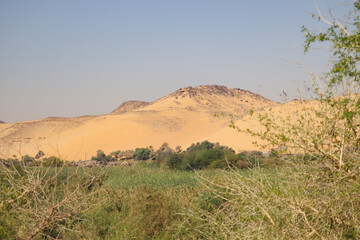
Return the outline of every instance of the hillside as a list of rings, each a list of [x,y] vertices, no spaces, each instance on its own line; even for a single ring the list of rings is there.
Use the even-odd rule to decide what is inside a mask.
[[[280,106],[280,104],[248,91],[239,89],[231,89],[224,86],[209,86],[189,87],[180,89],[151,103],[136,101],[130,101],[122,104],[108,115],[79,117],[75,118],[51,118],[8,124],[0,124],[0,157],[8,157],[14,155],[35,155],[38,150],[44,151],[46,155],[59,155],[69,160],[89,159],[99,149],[109,152],[116,150],[122,150],[148,146],[159,147],[162,143],[167,142],[174,148],[179,145],[186,149],[193,142],[208,140],[230,146],[237,150],[249,150],[254,149],[251,143],[254,139],[246,135],[238,133],[234,130],[228,127],[230,120],[229,114],[235,114],[246,117],[250,110],[256,111],[263,108]]]
[[[109,114],[122,114],[128,112],[133,111],[137,109],[140,109],[150,104],[151,103],[140,101],[128,101],[123,103]]]

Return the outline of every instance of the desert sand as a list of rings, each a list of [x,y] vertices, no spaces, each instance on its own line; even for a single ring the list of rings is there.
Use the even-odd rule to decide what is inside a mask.
[[[107,153],[118,150],[123,150],[152,146],[156,149],[166,141],[173,148],[180,145],[184,150],[193,143],[205,140],[215,142],[232,147],[235,151],[259,149],[251,144],[255,139],[247,134],[241,133],[229,127],[231,119],[230,114],[235,114],[239,117],[238,126],[245,128],[258,128],[256,121],[249,116],[250,109],[254,112],[271,108],[287,112],[291,112],[299,104],[295,103],[282,104],[274,102],[259,95],[240,89],[230,89],[225,86],[204,86],[184,88],[150,103],[135,101],[125,102],[112,112],[108,114],[97,116],[88,116],[72,118],[53,117],[44,119],[6,124],[0,124],[0,157],[5,158],[15,155],[20,156],[26,155],[35,156],[40,149],[48,156],[56,155],[66,160],[88,160],[95,154],[97,149],[101,149]]]

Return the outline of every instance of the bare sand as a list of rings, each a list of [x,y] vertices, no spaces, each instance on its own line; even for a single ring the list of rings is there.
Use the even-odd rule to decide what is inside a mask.
[[[244,129],[249,128],[255,129],[259,127],[257,122],[249,116],[250,110],[257,111],[271,108],[279,112],[283,111],[289,114],[299,107],[299,104],[279,104],[247,91],[216,86],[201,86],[196,88],[189,88],[181,89],[167,96],[148,104],[138,105],[134,107],[128,106],[129,111],[120,111],[121,114],[113,114],[74,118],[54,118],[40,119],[31,121],[0,125],[0,157],[6,158],[14,155],[21,156],[27,154],[34,157],[40,149],[48,156],[59,156],[66,160],[88,160],[95,154],[97,149],[101,149],[107,153],[118,150],[123,150],[152,146],[156,149],[166,141],[173,148],[180,145],[184,150],[193,143],[205,140],[215,142],[232,147],[235,151],[259,149],[251,143],[257,139],[246,134],[240,133],[229,127],[231,119],[230,114],[235,114],[240,116],[236,124]]]

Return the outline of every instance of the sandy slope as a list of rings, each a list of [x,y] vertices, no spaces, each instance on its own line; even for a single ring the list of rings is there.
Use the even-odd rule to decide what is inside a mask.
[[[259,95],[238,89],[231,89],[221,86],[202,86],[195,88],[190,88],[181,89],[152,103],[140,104],[136,101],[134,107],[130,103],[120,106],[120,110],[108,115],[80,117],[76,118],[50,118],[10,124],[0,124],[0,157],[18,156],[28,154],[33,156],[41,149],[47,156],[58,155],[68,160],[90,159],[99,148],[107,153],[117,150],[123,150],[152,145],[156,149],[166,141],[174,148],[179,145],[186,149],[193,142],[208,140],[232,147],[236,150],[251,150],[255,147],[250,143],[255,140],[248,136],[228,127],[230,118],[227,114],[234,113],[246,117],[251,109],[255,111],[270,106],[275,107],[281,105],[264,98]],[[250,120],[241,122],[245,128],[253,125]]]

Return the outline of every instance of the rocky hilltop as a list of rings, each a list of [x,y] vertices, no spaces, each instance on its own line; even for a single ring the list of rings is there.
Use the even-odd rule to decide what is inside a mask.
[[[143,108],[143,107],[147,106],[152,103],[141,101],[128,101],[124,102],[117,108],[110,113],[111,114],[115,115],[117,114],[121,114],[132,111]]]
[[[158,110],[165,111],[174,110],[179,111],[184,110],[190,111],[207,112],[208,114],[221,113],[227,115],[231,113],[236,114],[244,114],[248,113],[250,109],[255,110],[266,107],[278,105],[280,104],[263,97],[261,95],[237,88],[232,89],[224,86],[216,85],[201,85],[203,86],[182,88],[164,97],[159,99],[144,109],[145,110]]]
[[[260,99],[267,100],[268,100],[257,94],[255,94],[249,91],[240,89],[241,88],[236,88],[232,89],[222,85],[203,85],[193,88],[194,87],[181,88],[168,96],[171,97],[184,97],[189,96],[190,98],[194,98],[198,97],[202,98],[204,96],[219,95],[217,96],[232,97],[239,96],[243,94],[248,94],[256,96]]]
[[[123,103],[117,108],[110,113],[112,115],[128,113],[134,111],[141,111],[152,110],[162,108],[162,110],[166,110],[175,109],[179,110],[183,108],[195,110],[203,110],[204,108],[210,110],[216,110],[214,109],[223,110],[230,107],[234,110],[243,108],[249,110],[250,106],[256,108],[265,107],[271,105],[277,105],[277,103],[265,98],[258,94],[253,93],[249,91],[237,88],[232,89],[221,85],[202,85],[197,87],[191,87],[182,88],[172,93],[153,102],[135,101],[127,101]]]

